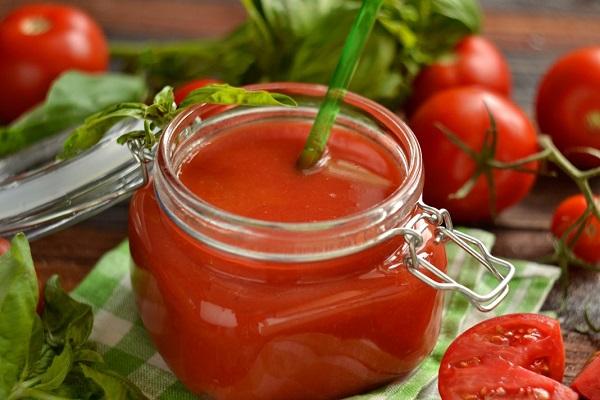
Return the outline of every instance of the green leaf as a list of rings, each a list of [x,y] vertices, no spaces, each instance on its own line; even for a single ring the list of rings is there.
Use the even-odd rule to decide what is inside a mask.
[[[80,367],[86,377],[94,381],[104,392],[104,398],[112,400],[144,400],[148,399],[139,389],[128,381],[128,380],[112,371],[104,369],[101,365],[88,366],[81,363]]]
[[[258,65],[264,70],[270,68],[270,64],[276,64],[273,59],[277,57],[274,41],[275,37],[270,29],[268,24],[264,17],[260,11],[261,7],[256,1],[250,0],[240,0],[245,9],[248,16],[248,20],[242,30],[249,39],[247,45],[252,49],[255,54],[255,59]]]
[[[303,37],[310,33],[316,26],[320,22],[318,16],[328,15],[342,6],[345,0],[314,0],[310,1],[294,0],[260,0],[261,8],[270,29],[276,37],[288,39]]]
[[[88,117],[82,125],[78,127],[68,136],[63,145],[63,149],[57,157],[61,159],[68,159],[86,150],[99,142],[106,133],[117,123],[127,118],[143,119],[146,114],[147,106],[141,103],[120,103],[108,107]]]
[[[278,81],[293,81],[327,83],[337,63],[343,42],[360,5],[361,0],[241,0],[249,18],[231,34],[219,40],[153,44],[140,46],[115,47],[113,54],[123,59],[138,72],[143,72],[151,77],[153,83],[168,84],[201,76],[219,77],[235,85],[259,82]],[[412,80],[424,66],[449,53],[463,36],[480,31],[481,11],[477,0],[384,0],[377,23],[350,87],[354,91],[393,106],[405,98],[409,92]]]
[[[45,343],[45,334],[41,320],[38,315],[34,320],[34,325],[30,339],[28,360],[26,365],[21,374],[21,381],[43,373],[48,367],[56,354],[52,348]]]
[[[52,362],[46,371],[40,375],[40,383],[34,386],[34,389],[46,391],[51,391],[60,387],[71,369],[73,361],[73,354],[71,346],[67,343],[63,348],[61,353],[53,358]]]
[[[75,361],[79,362],[96,363],[103,363],[104,361],[102,356],[96,351],[89,348],[85,348],[78,351],[75,355]]]
[[[38,299],[38,285],[28,242],[23,234],[18,234],[12,239],[10,250],[0,257],[0,399],[7,399],[14,385],[19,381],[22,371],[28,362],[30,341],[37,316],[35,311]]]
[[[480,31],[481,27],[481,9],[477,0],[434,0],[432,7],[433,12],[449,19],[452,19],[461,24],[472,33],[476,33]]]
[[[342,48],[351,25],[356,16],[360,3],[349,1],[333,13],[322,16],[314,27],[297,45],[292,55],[290,64],[286,71],[280,71],[281,80],[289,81],[312,82],[326,84],[334,70],[341,54]]]
[[[76,363],[69,373],[60,387],[53,391],[53,394],[71,399],[85,400],[92,399],[104,399],[109,400],[109,398],[104,396],[104,393],[101,388],[83,374],[80,364]]]
[[[204,103],[230,105],[261,106],[267,105],[296,106],[297,104],[292,98],[286,95],[277,93],[272,93],[261,90],[247,90],[243,88],[233,87],[227,84],[212,84],[193,91],[185,98],[181,105],[181,108],[194,104]]]
[[[152,106],[156,107],[168,113],[174,111],[177,107],[175,103],[173,88],[169,86],[166,86],[158,92],[154,97]]]
[[[29,360],[33,360],[30,368],[28,368],[26,378],[30,379],[33,377],[41,375],[49,367],[53,360],[56,355],[54,348],[53,348],[44,342],[43,346],[37,354],[34,352],[30,352],[31,359]]]
[[[45,295],[45,306],[42,320],[47,333],[47,339],[50,345],[55,346],[70,344],[74,350],[85,344],[91,332],[93,324],[93,317],[92,308],[88,305],[77,301],[72,298],[61,288],[58,276],[55,275],[50,278],[46,284]]]
[[[45,102],[22,116],[10,126],[0,129],[0,157],[12,153],[46,137],[56,134],[83,122],[85,118],[102,109],[112,104],[142,100],[145,96],[147,88],[142,78],[134,76],[115,73],[95,74],[88,74],[72,71],[63,74],[55,81],[50,89]]]

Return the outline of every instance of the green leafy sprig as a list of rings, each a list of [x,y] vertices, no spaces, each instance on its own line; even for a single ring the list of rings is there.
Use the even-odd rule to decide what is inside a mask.
[[[147,400],[146,396],[133,384],[107,367],[101,355],[89,339],[93,324],[93,315],[91,307],[70,297],[61,287],[57,276],[51,277],[45,285],[44,310],[41,318],[36,311],[38,300],[38,284],[28,242],[22,233],[13,238],[9,251],[0,257],[0,344],[0,398],[10,400],[30,399],[49,400],[90,399],[133,400]]]
[[[296,105],[295,101],[287,95],[260,90],[250,90],[231,86],[227,84],[211,84],[191,92],[179,106],[175,104],[173,90],[170,86],[166,86],[156,94],[151,104],[129,102],[112,105],[103,110],[92,115],[66,139],[63,149],[59,157],[64,159],[73,157],[94,145],[104,136],[109,129],[119,122],[128,119],[143,120],[143,128],[123,133],[118,139],[119,144],[123,144],[132,141],[140,141],[145,149],[151,149],[157,142],[164,128],[185,108],[194,104],[210,104],[256,106],[274,105],[291,107]]]
[[[443,125],[436,126],[448,140],[472,158],[476,166],[474,174],[457,192],[450,194],[452,198],[460,199],[466,197],[471,191],[481,176],[485,177],[490,195],[490,212],[494,217],[496,200],[495,187],[493,176],[493,169],[508,169],[526,173],[539,174],[542,170],[535,168],[531,168],[532,163],[540,162],[554,165],[574,182],[586,200],[586,209],[570,227],[555,241],[553,254],[542,261],[558,265],[562,272],[561,278],[565,299],[569,280],[568,267],[572,265],[594,271],[600,271],[600,266],[591,264],[577,256],[573,251],[574,246],[586,227],[588,219],[592,217],[600,219],[600,207],[594,196],[590,182],[593,179],[600,177],[600,166],[586,171],[577,168],[562,154],[554,144],[550,136],[540,135],[537,140],[542,150],[527,157],[510,162],[503,162],[495,158],[497,139],[498,134],[494,117],[488,108],[490,127],[486,131],[481,151],[477,152],[468,145],[459,137]],[[598,149],[588,148],[581,148],[577,150],[593,156],[598,156]]]
[[[214,77],[236,85],[270,81],[287,81],[327,83],[338,60],[349,29],[361,4],[360,0],[240,0],[248,18],[230,34],[222,38],[184,41],[169,43],[112,43],[111,57],[121,61],[127,70],[144,73],[154,88],[202,77]],[[378,19],[349,90],[394,106],[408,95],[411,81],[423,66],[432,63],[449,52],[462,37],[479,31],[481,23],[481,11],[477,0],[385,0],[378,15]]]

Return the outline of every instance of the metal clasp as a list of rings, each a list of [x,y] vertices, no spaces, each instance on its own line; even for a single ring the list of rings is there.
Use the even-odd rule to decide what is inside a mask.
[[[454,229],[449,212],[444,209],[437,209],[427,205],[420,201],[417,206],[423,211],[413,221],[410,227],[396,228],[396,233],[404,237],[408,247],[409,253],[404,261],[409,271],[423,282],[434,288],[442,290],[456,290],[465,295],[476,308],[484,312],[488,312],[497,306],[506,296],[509,290],[508,284],[515,274],[515,267],[511,263],[492,255],[483,243],[476,238]],[[484,294],[477,293],[471,289],[461,284],[429,262],[425,257],[418,254],[419,248],[423,245],[424,239],[420,232],[412,228],[421,220],[425,220],[426,222],[435,226],[435,240],[439,243],[453,242],[483,265],[499,282],[497,286],[489,292]],[[440,280],[433,279],[422,270],[428,271]]]
[[[127,142],[128,148],[139,165],[142,173],[142,180],[136,188],[131,189],[132,191],[144,186],[149,182],[150,174],[150,170],[152,165],[154,161],[155,154],[155,150],[156,146],[151,149],[146,148],[143,144],[142,139],[135,139]]]

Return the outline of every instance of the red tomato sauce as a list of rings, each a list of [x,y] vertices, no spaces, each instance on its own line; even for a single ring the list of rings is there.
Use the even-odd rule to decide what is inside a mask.
[[[333,132],[328,148],[329,160],[326,166],[306,174],[294,167],[311,126],[306,122],[276,121],[255,123],[250,127],[238,127],[217,138],[190,158],[180,169],[180,180],[197,196],[217,207],[238,215],[259,219],[282,222],[307,222],[334,219],[368,209],[384,200],[399,186],[402,176],[390,155],[364,137],[339,129]]]
[[[152,184],[134,194],[130,211],[130,244],[134,265],[132,280],[142,321],[166,362],[187,387],[199,394],[207,394],[217,399],[330,399],[361,392],[390,381],[411,371],[433,349],[439,330],[442,305],[442,294],[424,284],[402,267],[390,271],[387,267],[390,258],[402,243],[401,239],[393,239],[357,253],[324,261],[301,263],[267,262],[231,255],[196,240],[177,227],[158,205]],[[231,129],[204,144],[182,164],[178,177],[195,195],[214,206],[238,215],[271,221],[290,222],[328,220],[350,215],[374,207],[390,196],[402,184],[403,174],[383,147],[348,131],[337,130],[330,140],[328,165],[336,162],[338,169],[327,166],[311,174],[300,173],[293,167],[310,126],[305,123],[277,120]],[[446,263],[444,249],[430,240],[422,251],[430,261],[444,270]]]

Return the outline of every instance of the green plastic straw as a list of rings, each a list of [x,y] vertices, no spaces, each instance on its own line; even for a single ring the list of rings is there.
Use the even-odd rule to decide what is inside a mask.
[[[308,169],[312,167],[319,161],[323,154],[332,128],[340,108],[340,104],[346,93],[349,84],[358,64],[360,57],[376,19],[378,9],[384,0],[364,0],[347,38],[342,53],[330,82],[326,95],[322,103],[303,150],[297,162],[298,167],[302,169]]]

